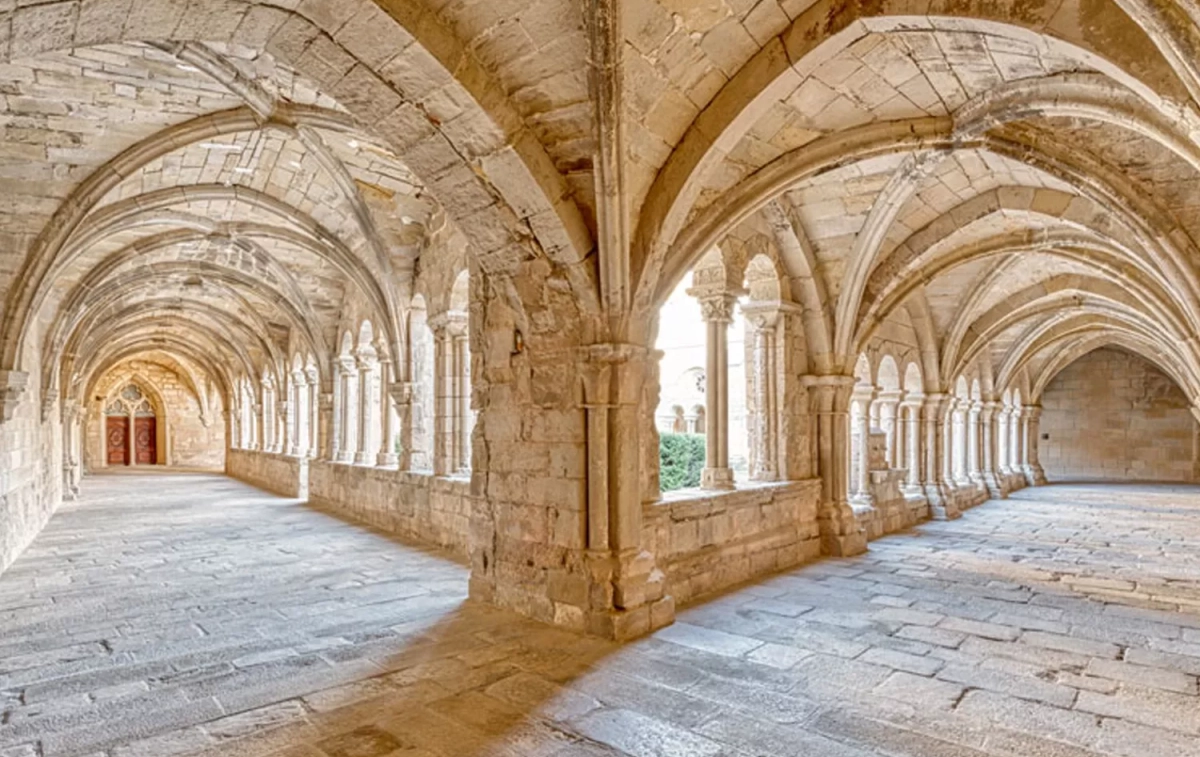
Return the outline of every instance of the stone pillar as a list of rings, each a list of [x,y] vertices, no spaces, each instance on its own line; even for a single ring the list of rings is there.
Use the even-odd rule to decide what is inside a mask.
[[[73,500],[77,498],[79,490],[78,486],[81,476],[82,451],[81,446],[81,424],[85,408],[76,403],[65,400],[62,409],[63,435],[63,489],[64,499]]]
[[[982,476],[984,484],[992,498],[999,498],[1004,496],[1006,492],[999,474],[998,447],[997,441],[998,437],[999,414],[1002,408],[997,401],[989,401],[982,404],[980,418],[982,441]]]
[[[951,413],[951,442],[952,462],[950,480],[957,486],[967,486],[971,484],[968,472],[968,460],[969,456],[967,424],[969,401],[960,399],[955,401]]]
[[[967,471],[969,483],[979,486],[984,485],[981,448],[982,428],[982,403],[978,401],[972,401],[967,410]]]
[[[413,449],[417,436],[414,432],[415,414],[415,393],[413,384],[406,382],[396,382],[389,385],[389,390],[397,416],[395,433],[399,443],[399,450],[396,464],[400,470],[414,470],[420,465],[424,466],[426,459],[423,455],[428,454],[423,450]]]
[[[1024,455],[1025,463],[1023,471],[1025,474],[1027,483],[1031,485],[1044,485],[1048,482],[1038,457],[1038,448],[1040,421],[1040,417],[1042,409],[1040,405],[1026,405],[1024,414],[1025,424],[1023,437],[1024,441]]]
[[[357,367],[359,380],[358,397],[358,440],[354,463],[358,465],[375,465],[378,452],[371,449],[375,446],[376,430],[379,425],[378,413],[379,409],[378,399],[375,395],[375,375],[379,364],[373,348],[368,347],[357,354]]]
[[[808,388],[810,412],[815,416],[819,472],[822,482],[822,501],[818,514],[823,553],[836,556],[849,556],[866,551],[866,534],[848,503],[849,423],[849,403],[855,380],[853,376],[821,375],[803,376],[803,384]]]
[[[998,475],[1005,476],[1011,474],[1009,445],[1010,435],[1009,427],[1010,417],[1010,409],[1004,405],[1000,405],[996,412],[996,421],[997,425],[995,447]]]
[[[1009,441],[1011,457],[1010,467],[1013,473],[1023,475],[1025,460],[1024,454],[1023,435],[1024,420],[1022,409],[1014,406],[1010,413],[1010,437]]]
[[[706,349],[706,431],[706,458],[701,480],[701,488],[717,490],[734,488],[733,473],[728,463],[728,394],[727,375],[728,369],[727,336],[728,325],[732,320],[735,297],[730,293],[698,294],[702,316],[707,328]]]
[[[647,374],[648,350],[631,344],[597,344],[582,349],[581,370],[584,388],[583,405],[586,419],[587,503],[585,538],[588,575],[583,623],[589,632],[616,639],[634,638],[674,621],[674,599],[665,593],[665,575],[655,566],[654,556],[642,547],[642,510],[641,479],[636,473],[639,462],[643,383]]]
[[[260,401],[253,404],[253,437],[254,449],[260,451],[266,451],[266,447],[264,437],[264,423],[265,403]]]
[[[778,457],[780,433],[778,419],[778,375],[776,349],[776,331],[779,320],[779,309],[773,306],[752,305],[746,308],[747,321],[751,328],[753,337],[754,391],[754,463],[750,479],[758,481],[778,481],[780,467]]]
[[[357,379],[356,362],[353,356],[347,356],[340,357],[340,400],[338,412],[340,420],[337,462],[349,463],[353,461],[353,445],[356,431],[355,414],[356,394],[355,388]]]
[[[286,453],[294,457],[299,457],[302,453],[302,446],[305,442],[305,421],[303,417],[303,393],[307,391],[307,383],[302,373],[297,372],[292,374],[291,393],[291,409],[287,416],[288,427],[286,432],[289,443]]]
[[[309,414],[308,423],[307,454],[308,458],[317,458],[320,453],[320,406],[319,375],[314,367],[306,372],[308,399],[307,407]]]
[[[470,415],[470,361],[468,323],[464,317],[460,326],[452,331],[453,341],[454,395],[454,472],[461,473],[471,470],[471,430],[468,422]]]
[[[319,448],[325,460],[334,461],[340,453],[338,438],[341,430],[337,427],[337,409],[340,404],[340,394],[331,391],[320,393],[319,398],[317,431]],[[339,382],[336,376],[332,382],[335,389]]]
[[[899,452],[901,444],[900,438],[902,434],[898,432],[898,409],[901,393],[897,391],[880,392],[875,404],[879,407],[879,426],[886,435],[887,460],[889,468],[902,468]]]
[[[907,495],[923,495],[923,481],[922,438],[920,416],[923,397],[919,395],[909,394],[906,398],[902,407],[905,417],[907,465],[907,474],[904,490]]]
[[[279,399],[276,404],[275,417],[275,426],[278,432],[273,451],[283,455],[288,450],[291,443],[291,435],[294,431],[292,425],[291,402],[286,399]]]
[[[392,389],[395,385],[392,380],[394,364],[384,356],[379,363],[379,395],[381,419],[381,443],[376,463],[379,467],[392,468],[398,467],[400,460],[397,450],[400,431],[397,421],[397,413],[394,409],[395,400]]]
[[[947,420],[950,408],[954,401],[952,396],[942,393],[926,395],[922,410],[921,422],[925,429],[926,460],[924,490],[926,497],[930,504],[933,517],[939,519],[952,519],[960,516],[949,490],[949,476],[950,457],[947,448],[950,436],[947,432]]]
[[[852,484],[852,500],[856,505],[869,507],[873,505],[873,498],[870,488],[870,470],[869,457],[871,422],[870,414],[874,403],[875,392],[872,387],[859,386],[852,390],[850,402],[852,407],[856,402],[862,410],[858,415],[851,415],[855,425],[850,446],[851,460],[854,461],[853,451],[856,447],[858,451],[857,463],[853,465],[854,477]]]

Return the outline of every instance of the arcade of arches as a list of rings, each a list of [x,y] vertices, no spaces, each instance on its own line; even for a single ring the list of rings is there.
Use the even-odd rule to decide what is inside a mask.
[[[18,576],[57,522],[87,511],[89,488],[213,470],[467,563],[462,590],[478,603],[587,637],[626,642],[657,631],[725,590],[828,557],[866,559],[894,533],[955,534],[953,520],[1021,510],[1047,482],[1200,482],[1200,4],[1195,0],[1055,0],[1051,2],[785,0],[0,0],[0,568]],[[659,480],[661,434],[704,435],[700,485],[664,493]],[[1170,610],[1154,591],[1138,589],[1126,605]],[[1174,603],[1197,626],[1195,572],[1189,601]]]

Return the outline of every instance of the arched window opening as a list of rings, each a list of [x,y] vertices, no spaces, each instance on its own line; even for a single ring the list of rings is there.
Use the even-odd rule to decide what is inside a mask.
[[[471,435],[474,424],[474,414],[470,407],[470,400],[469,297],[469,274],[463,270],[457,277],[452,289],[448,310],[431,324],[434,336],[436,381],[435,410],[436,422],[434,471],[441,475],[460,475],[471,471]]]

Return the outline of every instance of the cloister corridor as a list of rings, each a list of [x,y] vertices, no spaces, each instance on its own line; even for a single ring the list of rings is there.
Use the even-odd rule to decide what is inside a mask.
[[[221,476],[164,471],[151,474],[101,474],[85,479],[80,500],[66,505],[0,580],[0,749],[2,757],[163,757],[192,754],[285,757],[686,756],[940,757],[1200,754],[1200,566],[1200,488],[1162,485],[1065,485],[1031,488],[973,509],[957,521],[934,521],[875,542],[859,557],[820,560],[682,609],[675,624],[625,646],[556,629],[467,599],[467,569],[449,559]]]

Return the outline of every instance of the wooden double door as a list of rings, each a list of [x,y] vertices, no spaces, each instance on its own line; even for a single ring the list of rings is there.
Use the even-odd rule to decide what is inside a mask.
[[[157,430],[155,417],[135,417],[131,439],[130,432],[130,418],[123,416],[107,416],[106,421],[106,457],[108,465],[131,465],[131,459],[137,464],[157,464]]]

